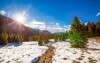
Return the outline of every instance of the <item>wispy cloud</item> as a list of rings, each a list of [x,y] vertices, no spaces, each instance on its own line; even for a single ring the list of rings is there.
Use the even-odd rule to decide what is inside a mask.
[[[46,28],[46,30],[50,31],[51,33],[60,32],[65,32],[70,30],[70,25],[66,26],[68,25],[64,25],[64,27],[61,27],[59,23],[54,23],[56,24],[51,25]]]
[[[26,25],[32,28],[41,29],[42,29],[42,30],[46,28],[46,26],[45,22],[35,21],[37,20],[33,20],[27,24]]]
[[[95,15],[98,16],[100,15],[100,12],[99,12]]]
[[[71,29],[71,25],[64,25],[64,28],[67,30],[65,31],[69,31]]]

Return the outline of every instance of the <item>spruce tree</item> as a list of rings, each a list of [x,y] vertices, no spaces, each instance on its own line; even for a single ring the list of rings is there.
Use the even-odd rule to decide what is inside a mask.
[[[63,33],[61,39],[62,37],[62,41],[65,41],[65,35]]]
[[[54,36],[54,42],[57,42],[58,40],[57,36],[55,34]]]
[[[43,40],[46,45],[49,41],[49,37],[48,36],[44,36]]]
[[[73,47],[85,47],[87,41],[86,38],[85,30],[86,32],[85,25],[82,24],[78,18],[79,17],[74,17],[73,24],[72,22],[70,33],[69,31],[68,35],[70,39],[70,43],[72,46]]]
[[[42,45],[43,41],[41,34],[38,39],[38,44],[41,45]]]
[[[78,18],[78,17],[75,16],[73,20],[73,22],[71,26],[71,29],[80,33],[82,26],[82,24]]]
[[[97,22],[96,25],[96,36],[100,36],[100,22]]]
[[[92,31],[93,36],[97,35],[95,34],[96,32],[96,26],[93,22],[91,25]]]
[[[91,37],[93,36],[93,34],[90,22],[87,23],[88,31],[88,36]]]
[[[8,34],[6,32],[2,32],[0,35],[0,45],[7,45],[8,43]]]
[[[69,35],[71,47],[75,47],[82,48],[86,47],[87,40],[86,37],[82,36],[76,31],[71,30],[68,35]]]
[[[20,43],[20,38],[17,34],[17,36],[15,36],[15,41],[16,43]]]

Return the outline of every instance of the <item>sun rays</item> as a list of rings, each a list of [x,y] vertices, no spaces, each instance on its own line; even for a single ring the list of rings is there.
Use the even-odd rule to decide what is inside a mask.
[[[27,14],[25,11],[21,11],[23,12],[18,12],[13,15],[13,19],[19,22],[24,24],[27,19],[28,19]]]

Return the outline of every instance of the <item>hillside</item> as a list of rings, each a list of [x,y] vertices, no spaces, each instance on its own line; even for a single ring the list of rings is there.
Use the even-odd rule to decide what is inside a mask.
[[[24,25],[24,24],[18,22],[10,18],[0,15],[0,33],[3,32],[11,33],[24,35],[27,36],[27,35],[30,36],[42,34],[48,33],[46,34],[52,34],[48,31],[45,31],[45,30],[42,32],[39,31],[41,30],[37,31],[36,29],[33,29]]]

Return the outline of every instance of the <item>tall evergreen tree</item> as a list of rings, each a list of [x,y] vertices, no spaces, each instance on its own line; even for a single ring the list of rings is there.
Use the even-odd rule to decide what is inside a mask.
[[[41,34],[38,39],[38,44],[41,45],[43,44],[43,40]]]
[[[73,20],[73,22],[71,26],[71,29],[80,33],[82,28],[82,24],[78,18],[78,17],[75,16]]]
[[[96,36],[100,36],[100,22],[97,22],[96,25]]]
[[[0,45],[7,45],[8,41],[8,34],[6,32],[2,32],[0,35]]]
[[[58,38],[55,34],[54,36],[54,42],[57,42],[58,40]]]
[[[62,41],[63,41],[67,40],[65,39],[65,35],[63,33],[61,39],[62,37]]]
[[[49,41],[49,37],[47,35],[43,37],[43,40],[46,45]]]
[[[97,35],[95,34],[96,32],[96,25],[92,22],[91,26],[92,30],[92,31],[93,36]]]
[[[15,36],[15,43],[20,43],[20,38],[17,34],[17,36]]]
[[[87,23],[88,31],[88,36],[91,37],[93,36],[93,34],[90,22]]]
[[[74,17],[74,18],[73,22],[71,26],[71,30],[70,30],[68,35],[70,39],[71,42],[70,43],[72,47],[85,47],[86,45],[87,40],[86,39],[86,33],[83,33],[86,31],[85,27],[86,26],[82,24],[78,18],[79,17]]]

